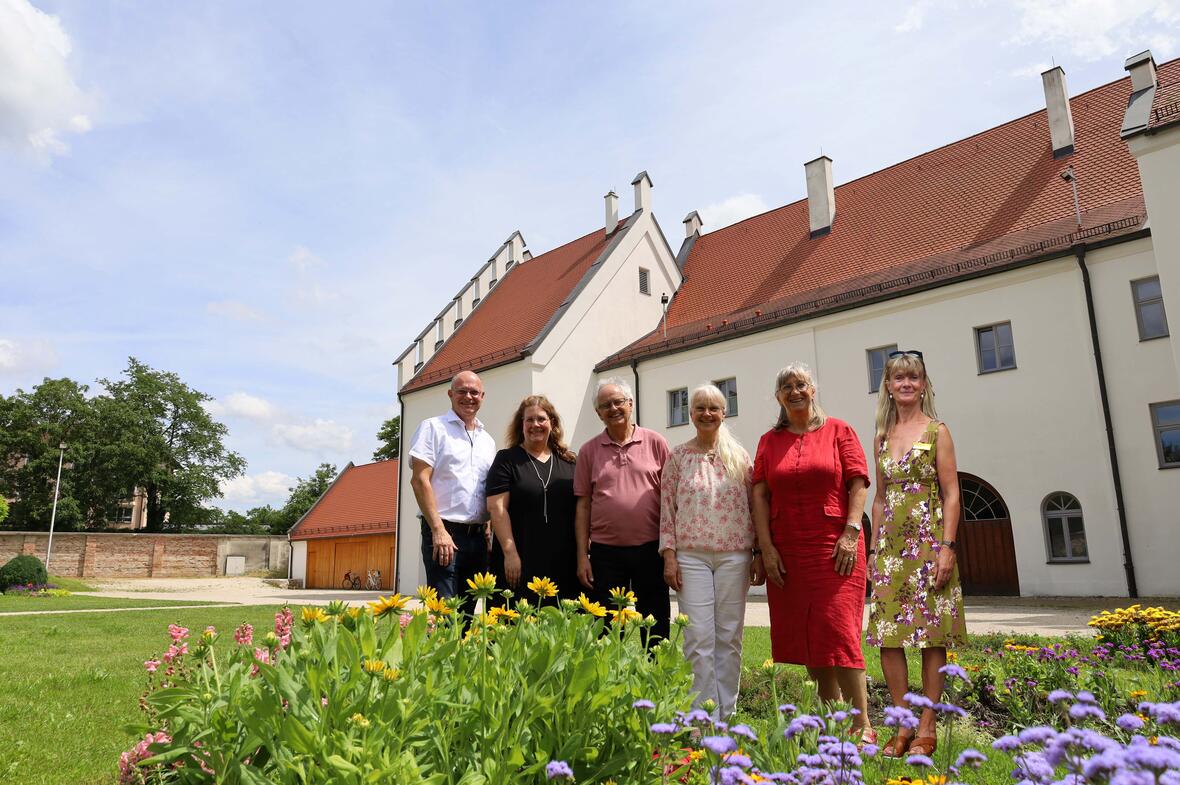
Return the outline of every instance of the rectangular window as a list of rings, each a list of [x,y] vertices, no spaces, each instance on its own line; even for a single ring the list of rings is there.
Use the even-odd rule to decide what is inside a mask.
[[[415,373],[424,365],[424,339],[420,338],[416,342],[414,371]]]
[[[472,309],[481,301],[480,290],[480,282],[478,277],[476,277],[473,282],[471,287],[472,297],[472,301],[471,305]]]
[[[1171,468],[1180,467],[1180,400],[1150,404],[1150,408],[1157,452],[1160,468]]]
[[[456,317],[456,322],[463,320],[463,305],[462,294],[455,299]]]
[[[115,523],[129,523],[132,521],[133,511],[131,507],[132,506],[119,504],[115,509],[111,521]]]
[[[1140,341],[1169,336],[1169,332],[1160,283],[1157,276],[1131,282],[1132,292]]]
[[[650,295],[650,275],[649,270],[640,267],[638,271],[639,277],[639,292],[643,294]]]
[[[436,334],[435,349],[437,350],[444,343],[444,324],[442,318],[439,318],[436,323]]]
[[[738,415],[738,404],[736,378],[731,378],[733,377],[712,382],[721,390],[726,402],[726,417],[732,417]]]
[[[885,367],[889,354],[897,350],[897,344],[866,350],[869,381],[869,394],[879,391]]]
[[[682,388],[675,390],[668,391],[668,426],[674,426],[683,425],[689,423],[689,397],[687,388]]]
[[[1003,322],[975,329],[978,366],[980,374],[1011,369],[1016,367],[1012,329],[1010,322]]]

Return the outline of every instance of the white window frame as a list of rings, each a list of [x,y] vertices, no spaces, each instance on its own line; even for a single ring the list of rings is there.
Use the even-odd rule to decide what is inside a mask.
[[[445,330],[443,318],[441,316],[436,322],[436,335],[435,348],[436,350],[441,347],[445,339],[444,334],[444,330]]]
[[[1153,403],[1149,404],[1149,408],[1159,469],[1169,469],[1180,468],[1180,461],[1167,461],[1164,453],[1162,435],[1166,432],[1180,431],[1180,423],[1161,423],[1159,417],[1159,410],[1166,406],[1180,406],[1180,400],[1173,400]]]
[[[1167,320],[1167,316],[1161,289],[1159,297],[1142,298],[1139,291],[1140,286],[1154,281],[1157,287],[1159,286],[1159,275],[1134,280],[1130,282],[1138,334],[1140,342],[1161,338],[1169,337],[1170,331]],[[1143,308],[1158,303],[1163,314],[1164,324],[1164,332],[1156,334],[1145,335],[1145,327],[1142,314]]]
[[[866,349],[866,361],[869,384],[869,394],[874,394],[879,392],[881,383],[883,381],[885,368],[888,362],[889,354],[898,350],[898,344],[897,343]],[[873,384],[875,373],[873,365],[873,359],[874,353],[881,353],[882,361],[879,378],[876,385]]]
[[[1054,491],[1045,497],[1041,506],[1041,511],[1045,542],[1047,563],[1056,564],[1089,563],[1088,535],[1086,533],[1084,516],[1081,504],[1075,495],[1064,491]],[[1086,552],[1082,555],[1073,554],[1072,540],[1069,528],[1069,519],[1074,517],[1081,519],[1083,538],[1085,542]],[[1067,554],[1063,557],[1053,556],[1051,531],[1055,526],[1060,528]],[[1074,506],[1064,509],[1049,509],[1050,501],[1058,496],[1068,496],[1072,501]]]
[[[668,427],[674,427],[686,425],[690,422],[689,414],[688,391],[687,386],[667,391],[667,405]]]
[[[1013,370],[1018,367],[1015,354],[1015,335],[1010,321],[1002,321],[979,326],[974,328],[974,339],[978,373],[981,375]],[[1000,345],[996,340],[996,329],[1006,325],[1012,338],[1012,365],[1000,366]],[[989,330],[992,334],[992,350],[995,354],[996,368],[985,369],[983,363],[983,348],[981,344],[981,336]]]
[[[415,372],[421,368],[424,363],[424,338],[419,338],[416,342],[416,350],[414,370]]]

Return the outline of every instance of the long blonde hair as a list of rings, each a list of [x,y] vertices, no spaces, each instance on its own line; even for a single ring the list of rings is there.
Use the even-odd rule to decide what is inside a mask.
[[[821,427],[826,423],[827,415],[817,400],[818,394],[817,387],[810,369],[806,364],[799,362],[793,362],[780,370],[776,376],[775,387],[776,401],[778,391],[790,378],[796,378],[804,381],[811,390],[811,397],[809,411],[808,430],[815,430]],[[777,421],[774,426],[775,431],[789,426],[789,419],[787,409],[780,404],[780,411]]]
[[[719,426],[718,439],[715,452],[729,478],[736,483],[742,484],[746,482],[750,467],[750,459],[748,453],[733,435],[723,420]],[[690,412],[698,398],[704,398],[712,402],[719,403],[723,412],[726,407],[726,399],[721,390],[714,384],[703,384],[693,389],[690,396]]]
[[[909,372],[918,371],[926,384],[920,404],[921,412],[936,421],[935,396],[933,385],[928,375],[922,357],[908,353],[891,357],[885,365],[879,390],[876,415],[876,437],[878,444],[882,444],[897,422],[897,406],[888,390],[888,381],[896,371]]]

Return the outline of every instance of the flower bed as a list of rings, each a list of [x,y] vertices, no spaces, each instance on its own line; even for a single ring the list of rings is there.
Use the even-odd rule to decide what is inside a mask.
[[[70,596],[71,592],[69,590],[61,588],[54,584],[38,584],[30,583],[9,586],[3,593],[6,595],[16,596],[37,597],[59,597]]]

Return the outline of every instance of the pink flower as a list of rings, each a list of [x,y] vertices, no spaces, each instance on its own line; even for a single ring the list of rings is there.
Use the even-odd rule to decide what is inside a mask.
[[[293,623],[293,614],[289,607],[284,607],[280,612],[276,613],[274,631],[279,640],[279,648],[284,649],[289,646],[291,638]]]
[[[129,750],[122,753],[119,759],[119,766],[120,774],[118,782],[122,785],[138,785],[144,781],[144,777],[137,764],[153,755],[148,748],[153,744],[167,744],[171,742],[171,737],[166,733],[162,731],[153,734],[149,733]]]
[[[253,641],[253,633],[254,629],[252,625],[248,623],[243,623],[234,631],[234,642],[240,646],[245,645],[251,645]]]
[[[178,643],[189,636],[189,629],[175,624],[170,624],[168,628],[170,636],[175,643]]]
[[[144,666],[148,673],[155,673],[160,665],[160,661],[155,659],[150,659],[144,662]]]
[[[182,654],[181,650],[174,644],[169,647],[169,648],[162,656],[163,661],[167,663],[172,663],[176,658]]]
[[[399,615],[399,625],[403,630],[412,620],[413,616],[411,614],[403,613]]]

